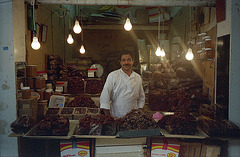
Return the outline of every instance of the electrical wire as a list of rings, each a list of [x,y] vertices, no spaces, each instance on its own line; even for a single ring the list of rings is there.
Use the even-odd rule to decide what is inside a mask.
[[[36,28],[35,28],[35,0],[32,0],[32,5],[33,5],[33,25],[34,25],[34,31],[36,31]],[[37,33],[35,32],[35,33]]]
[[[158,14],[159,14],[158,18],[159,16],[158,21],[158,42],[157,42],[159,45],[160,47],[160,12],[158,7]]]
[[[83,8],[81,8],[81,21],[82,31],[82,35],[81,33],[82,37],[82,46],[83,44],[83,21],[82,23],[83,15]]]

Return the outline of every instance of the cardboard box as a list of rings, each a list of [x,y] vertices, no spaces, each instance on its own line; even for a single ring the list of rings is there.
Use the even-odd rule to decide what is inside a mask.
[[[219,157],[220,155],[221,150],[220,146],[214,145],[209,145],[203,144],[202,146],[201,157]]]
[[[199,157],[201,153],[201,149],[202,145],[201,143],[189,143],[189,157]]]
[[[96,146],[96,157],[145,157],[145,149],[142,149],[147,146],[143,145],[119,145],[117,146]]]
[[[43,120],[44,115],[47,110],[48,101],[46,100],[42,100],[44,101],[39,101],[37,105],[37,119],[39,122],[42,118]]]
[[[37,108],[37,98],[39,97],[35,96],[31,96],[31,98],[30,99],[26,99],[18,98],[17,102],[18,100],[18,109],[24,109]]]
[[[180,145],[179,157],[189,157],[189,149],[190,143],[187,143],[181,142]]]
[[[161,138],[163,139],[152,140],[151,155],[151,157],[167,156],[171,156],[178,157],[180,148],[180,146],[179,142],[175,139],[171,139]]]
[[[61,141],[60,144],[61,157],[79,156],[90,157],[90,142],[88,141]]]

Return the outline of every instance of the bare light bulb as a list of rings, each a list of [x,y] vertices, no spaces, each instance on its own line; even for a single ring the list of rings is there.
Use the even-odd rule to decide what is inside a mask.
[[[164,49],[161,49],[160,54],[161,57],[164,57],[165,56],[165,52]]]
[[[186,59],[188,60],[192,60],[194,57],[193,53],[191,48],[189,48],[185,56]]]
[[[73,31],[77,34],[79,34],[82,30],[82,29],[78,21],[76,19],[75,24],[73,28]]]
[[[82,55],[83,54],[85,53],[85,49],[83,45],[82,45],[79,51]]]
[[[125,25],[124,23],[124,28],[126,31],[130,31],[132,29],[132,25],[129,18],[127,18],[126,21]]]
[[[71,34],[69,34],[67,40],[68,44],[72,44],[74,41],[74,39],[73,39]]]
[[[38,50],[40,47],[41,46],[39,42],[38,43],[38,38],[37,37],[33,37],[33,42],[32,40],[31,46],[34,50]]]
[[[159,46],[158,45],[156,52],[155,51],[156,56],[160,56],[161,54],[161,50]]]

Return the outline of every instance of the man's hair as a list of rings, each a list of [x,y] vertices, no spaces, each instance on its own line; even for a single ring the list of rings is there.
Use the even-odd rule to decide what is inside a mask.
[[[134,59],[133,54],[132,52],[128,51],[124,51],[120,53],[119,57],[119,61],[121,61],[121,57],[124,55],[130,55],[132,59]]]

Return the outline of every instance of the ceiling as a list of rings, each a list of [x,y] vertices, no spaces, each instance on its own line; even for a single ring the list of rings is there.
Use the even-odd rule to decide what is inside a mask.
[[[214,7],[216,4],[216,0],[146,0],[148,1],[144,0],[34,0],[38,2],[38,3],[53,4],[69,4],[88,5],[126,5],[145,6],[191,6]],[[24,1],[30,2],[33,0],[26,0]]]

